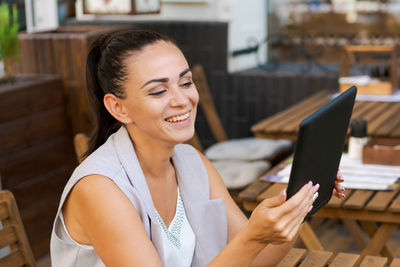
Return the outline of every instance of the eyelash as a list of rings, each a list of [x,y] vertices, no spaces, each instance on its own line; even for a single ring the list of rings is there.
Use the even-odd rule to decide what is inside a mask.
[[[151,93],[148,95],[158,96],[164,93],[165,91],[166,93],[166,90],[162,90],[157,92]],[[188,82],[181,85],[181,86],[186,88],[190,87],[193,83],[194,82]]]

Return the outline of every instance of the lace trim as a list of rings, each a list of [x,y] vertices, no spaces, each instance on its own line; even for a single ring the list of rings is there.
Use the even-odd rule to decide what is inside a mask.
[[[181,248],[180,236],[181,236],[183,222],[184,216],[185,215],[184,208],[179,189],[178,190],[178,195],[176,211],[175,217],[173,219],[170,226],[171,230],[168,229],[163,220],[155,208],[155,216],[159,224],[160,224],[168,239],[173,245],[179,249]]]

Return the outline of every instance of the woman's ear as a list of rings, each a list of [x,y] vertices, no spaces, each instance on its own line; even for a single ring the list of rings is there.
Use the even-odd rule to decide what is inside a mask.
[[[119,98],[112,94],[106,94],[103,99],[104,104],[109,113],[116,119],[121,122],[125,124],[131,123],[132,120],[130,118],[127,111],[120,98]]]

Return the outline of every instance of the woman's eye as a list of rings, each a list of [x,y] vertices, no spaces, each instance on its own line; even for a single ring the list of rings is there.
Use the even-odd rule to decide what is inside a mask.
[[[189,87],[194,83],[190,81],[191,82],[187,82],[181,85],[181,86],[185,87]]]
[[[161,95],[165,92],[167,91],[165,90],[161,90],[159,91],[154,92],[148,94],[150,95],[153,95],[158,96],[156,95]]]

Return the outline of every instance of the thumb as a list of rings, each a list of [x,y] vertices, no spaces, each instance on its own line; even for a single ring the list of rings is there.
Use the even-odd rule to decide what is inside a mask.
[[[286,200],[286,189],[285,189],[281,191],[280,194],[270,198],[265,199],[262,203],[262,206],[264,206],[268,208],[271,208],[279,206],[285,202]]]

